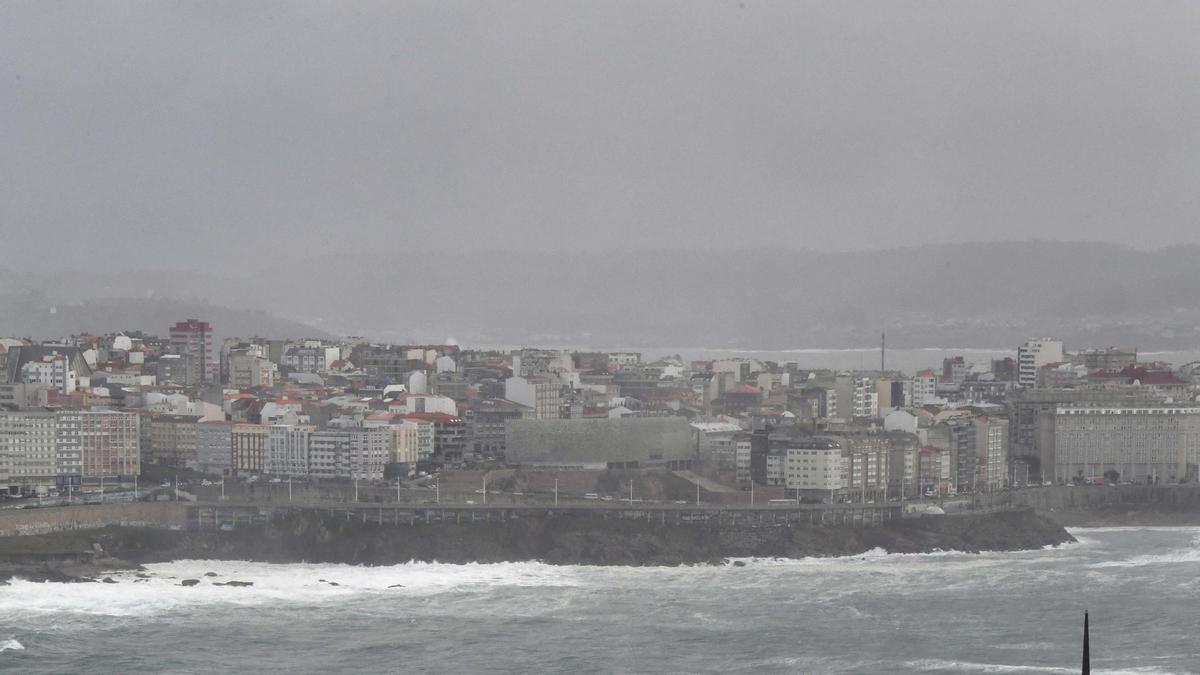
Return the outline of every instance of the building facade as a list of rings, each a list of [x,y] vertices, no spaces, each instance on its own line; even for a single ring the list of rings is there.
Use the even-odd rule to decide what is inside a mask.
[[[232,475],[233,469],[232,423],[220,421],[200,422],[198,426],[197,449],[197,469],[204,473],[222,476]]]
[[[1053,338],[1031,338],[1018,348],[1017,357],[1017,384],[1023,387],[1034,387],[1036,383],[1038,369],[1048,364],[1064,362],[1063,341]]]
[[[308,437],[311,432],[309,428],[295,425],[272,425],[269,429],[267,444],[267,453],[264,464],[264,471],[269,474],[282,475],[307,475],[309,471],[308,460]]]
[[[1107,471],[1116,471],[1123,480],[1160,483],[1194,478],[1200,463],[1200,406],[1155,405],[1113,406],[1066,405],[1057,409],[1054,418],[1054,480],[1063,482],[1102,478]]]
[[[815,438],[790,444],[783,455],[784,485],[790,490],[797,490],[801,495],[820,498],[831,498],[839,491],[843,490],[848,484],[848,461],[839,442],[827,439]]]
[[[257,424],[234,423],[231,432],[232,471],[236,475],[252,475],[261,473],[265,471],[269,432],[269,427]]]
[[[211,324],[193,318],[176,323],[170,330],[170,344],[174,353],[191,356],[189,380],[198,384],[208,384],[216,381],[215,354],[213,348],[213,337]]]

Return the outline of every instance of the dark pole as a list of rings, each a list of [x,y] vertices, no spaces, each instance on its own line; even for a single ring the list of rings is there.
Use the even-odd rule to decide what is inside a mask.
[[[1085,609],[1084,635],[1083,640],[1082,665],[1082,675],[1090,675],[1090,659],[1089,636],[1089,626],[1088,613]]]

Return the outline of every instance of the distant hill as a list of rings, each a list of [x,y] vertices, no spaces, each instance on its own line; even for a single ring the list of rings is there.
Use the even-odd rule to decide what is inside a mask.
[[[17,300],[10,298],[6,302],[0,301],[0,336],[28,336],[41,339],[52,339],[85,332],[104,333],[128,330],[136,330],[165,337],[174,323],[187,318],[201,318],[212,323],[216,339],[237,336],[257,336],[271,338],[333,337],[329,333],[261,311],[232,309],[209,304],[165,299],[136,300],[130,299],[96,299],[77,304],[48,304],[30,299]]]
[[[40,281],[39,291],[46,297],[71,297],[103,292],[108,296],[179,297],[243,309],[265,309],[329,332],[400,341],[442,340],[451,335],[464,344],[565,344],[638,347],[815,348],[875,346],[883,329],[893,347],[1010,347],[1033,335],[1062,336],[1070,347],[1118,345],[1146,350],[1200,347],[1200,246],[1143,251],[1112,244],[1032,241],[943,245],[844,253],[768,248],[721,251],[538,252],[440,252],[338,256],[255,271],[240,278],[168,273],[62,276]],[[170,317],[204,313],[171,309]],[[279,333],[303,328],[279,325]],[[23,317],[2,317],[8,326]]]

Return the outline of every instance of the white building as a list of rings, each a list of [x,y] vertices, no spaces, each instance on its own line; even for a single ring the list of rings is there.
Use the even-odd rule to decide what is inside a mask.
[[[429,378],[423,370],[415,370],[408,374],[408,392],[414,394],[423,394],[429,391]]]
[[[388,464],[407,464],[414,468],[419,459],[431,456],[433,452],[433,422],[405,419],[396,421],[393,414],[371,415],[362,423],[364,428],[385,430],[389,433]],[[426,443],[425,454],[422,454],[422,440]],[[423,439],[422,430],[426,432]]]
[[[938,400],[937,391],[937,386],[938,378],[934,371],[930,369],[919,371],[912,381],[912,387],[911,406],[920,406],[934,403]]]
[[[556,376],[531,376],[529,377],[510,377],[505,382],[505,399],[509,400],[534,409],[536,419],[561,419],[561,384]]]
[[[1008,420],[978,415],[975,419],[976,458],[979,470],[977,490],[993,491],[1001,489],[1007,485],[1008,470],[1007,466],[1008,446]]]
[[[198,470],[204,473],[224,476],[233,474],[233,447],[232,436],[233,424],[225,421],[208,421],[198,424],[197,431],[197,458]]]
[[[311,432],[309,428],[293,425],[271,425],[267,441],[267,449],[264,470],[268,474],[289,475],[308,475],[308,437]]]
[[[786,470],[786,459],[784,454],[770,453],[766,456],[766,484],[770,486],[785,486],[787,481]]]
[[[879,417],[878,393],[875,379],[868,377],[855,377],[853,395],[853,416],[863,418],[875,418]]]
[[[318,340],[307,340],[300,343],[289,345],[284,352],[282,359],[283,365],[287,366],[289,370],[308,373],[318,373],[326,370],[342,356],[340,347],[326,345]]]
[[[0,412],[0,485],[5,487],[14,485],[26,490],[33,490],[40,486],[48,487],[55,485],[58,465],[57,456],[57,421],[55,413],[24,411],[20,412]]]
[[[30,361],[22,366],[20,374],[20,382],[42,384],[52,387],[64,395],[72,393],[78,388],[78,375],[71,365],[71,359],[64,354],[52,354],[44,356],[41,361]]]
[[[1022,346],[1018,348],[1017,357],[1018,372],[1017,381],[1020,386],[1027,387],[1033,387],[1036,383],[1038,369],[1045,365],[1064,361],[1063,341],[1053,338],[1030,338]]]
[[[826,447],[788,447],[785,454],[785,484],[787,488],[813,493],[831,493],[845,488],[848,483],[848,463],[839,444],[831,441],[822,442],[815,440],[804,445],[822,446]]]
[[[457,371],[457,365],[453,357],[447,355],[443,355],[436,358],[434,366],[437,373],[452,373]]]
[[[735,436],[734,440],[735,450],[735,478],[740,483],[749,482],[751,479],[751,438],[748,436]]]
[[[269,360],[252,354],[235,354],[229,358],[229,385],[239,389],[265,387],[274,387],[278,371],[278,366]]]
[[[384,429],[326,429],[311,432],[308,436],[308,475],[320,478],[347,478],[359,480],[382,480],[391,444],[391,433]]]
[[[389,406],[390,411],[405,414],[428,413],[440,413],[454,416],[458,415],[457,405],[454,400],[446,396],[427,394],[404,394],[393,400]]]

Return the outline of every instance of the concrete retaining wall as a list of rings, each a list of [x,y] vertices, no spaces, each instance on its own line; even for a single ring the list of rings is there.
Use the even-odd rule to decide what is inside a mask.
[[[1031,506],[1040,511],[1061,510],[1086,510],[1109,505],[1155,505],[1170,508],[1200,507],[1200,485],[1162,486],[1130,485],[1112,486],[1089,486],[1065,487],[1060,486],[1033,488],[1014,493],[1014,502]]]
[[[186,506],[181,503],[129,503],[121,504],[87,505],[23,509],[7,509],[0,512],[0,536],[31,535],[81,529],[93,529],[116,525],[170,528],[183,528],[186,523]]]

